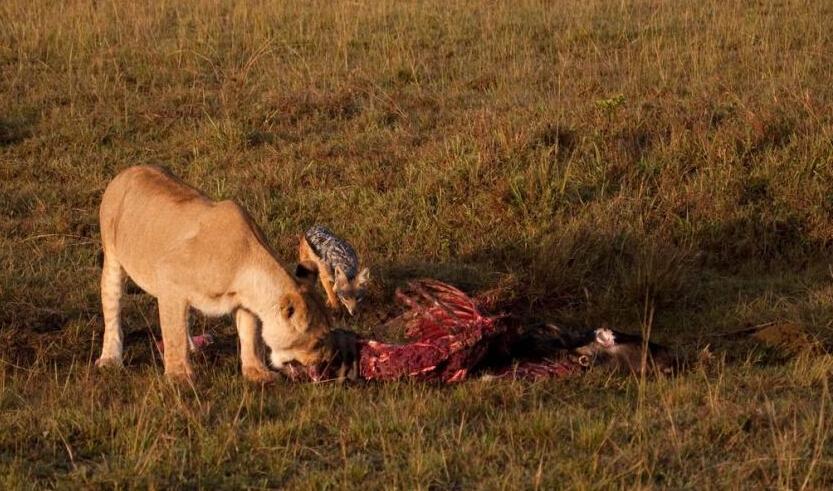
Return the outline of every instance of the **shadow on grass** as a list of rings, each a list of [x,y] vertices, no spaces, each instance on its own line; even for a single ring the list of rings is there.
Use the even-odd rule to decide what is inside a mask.
[[[35,114],[24,114],[17,116],[12,116],[0,117],[0,147],[12,146],[25,140],[33,135],[33,129],[35,122]]]
[[[558,231],[545,230],[524,241],[508,242],[466,254],[453,261],[436,262],[414,261],[379,264],[370,294],[359,317],[351,318],[336,312],[336,325],[368,333],[402,311],[394,302],[395,289],[418,277],[445,281],[478,298],[486,312],[507,314],[517,323],[554,322],[566,328],[596,328],[606,323],[624,331],[637,331],[643,321],[646,303],[658,311],[656,333],[667,340],[670,334],[683,332],[674,324],[687,325],[702,312],[737,308],[743,298],[745,302],[777,302],[779,297],[801,295],[830,279],[820,274],[807,274],[798,293],[787,286],[769,281],[786,271],[799,278],[813,251],[824,250],[826,245],[809,237],[807,229],[798,218],[784,226],[771,228],[768,219],[749,215],[736,222],[727,223],[695,237],[696,246],[679,246],[674,240],[642,235],[623,229],[608,232],[587,227]],[[80,352],[99,354],[102,325],[96,304],[72,311],[41,307],[1,314],[9,340],[3,350],[5,359],[24,366],[43,356],[43,352],[62,353],[55,360],[71,359]],[[145,294],[128,296],[124,312],[126,364],[134,366],[160,362],[154,341],[160,338],[155,301]],[[217,342],[200,357],[207,365],[237,357],[238,341],[232,317],[209,319],[193,313],[192,334],[212,332]],[[71,338],[66,327],[81,324],[97,332]],[[758,232],[768,234],[762,242],[754,240]],[[694,336],[681,336],[689,344]],[[810,264],[826,264],[820,258]],[[734,258],[729,267],[721,264]],[[694,327],[705,332],[709,327]]]

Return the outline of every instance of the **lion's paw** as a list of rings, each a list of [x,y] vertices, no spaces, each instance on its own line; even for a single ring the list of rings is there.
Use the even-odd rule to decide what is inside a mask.
[[[194,372],[189,369],[187,370],[166,370],[165,374],[168,379],[173,382],[177,384],[192,384],[195,380],[195,376]]]
[[[246,380],[253,383],[264,384],[270,384],[276,381],[278,377],[276,373],[262,367],[243,367],[243,375]]]
[[[119,357],[102,357],[95,361],[95,366],[100,369],[117,368],[123,368],[123,360]]]

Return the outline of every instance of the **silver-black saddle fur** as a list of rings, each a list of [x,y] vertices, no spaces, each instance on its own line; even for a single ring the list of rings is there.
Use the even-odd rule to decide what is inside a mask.
[[[348,242],[334,234],[331,230],[322,225],[314,225],[306,231],[305,237],[313,252],[327,264],[334,271],[338,268],[340,268],[349,281],[353,281],[358,273],[358,258],[356,252]]]

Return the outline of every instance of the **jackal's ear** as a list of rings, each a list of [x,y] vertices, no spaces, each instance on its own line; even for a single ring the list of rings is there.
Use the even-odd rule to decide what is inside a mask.
[[[314,285],[318,277],[318,270],[314,263],[310,262],[302,262],[297,264],[295,271],[295,278],[299,283],[306,284],[310,286]]]
[[[349,281],[346,275],[341,268],[337,266],[335,269],[335,289],[340,290],[349,287]]]
[[[370,280],[370,270],[367,268],[363,268],[356,278],[356,287],[364,287]]]

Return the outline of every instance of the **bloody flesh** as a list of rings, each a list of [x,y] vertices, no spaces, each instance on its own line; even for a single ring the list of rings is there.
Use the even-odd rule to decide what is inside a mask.
[[[482,315],[472,300],[460,290],[438,281],[424,280],[410,284],[407,292],[397,291],[397,299],[408,309],[402,317],[405,323],[405,334],[411,342],[399,345],[372,341],[360,341],[359,357],[359,375],[365,380],[389,380],[404,377],[411,377],[422,380],[437,380],[443,382],[456,382],[466,378],[470,369],[476,365],[486,353],[487,347],[484,341],[503,331],[496,318]]]
[[[500,317],[483,315],[473,300],[460,290],[436,280],[421,280],[410,283],[405,291],[397,290],[396,299],[407,310],[396,319],[404,324],[404,333],[409,342],[396,344],[364,339],[358,340],[359,378],[366,380],[394,380],[403,378],[450,383],[465,380],[473,369],[479,366],[489,351],[490,344],[501,335],[511,334],[500,321]],[[492,376],[532,380],[537,379],[568,376],[581,370],[582,366],[569,359],[558,360],[543,359],[532,361],[525,361],[491,370]],[[283,372],[293,380],[332,378],[331,370],[319,368],[316,374],[293,367]]]

